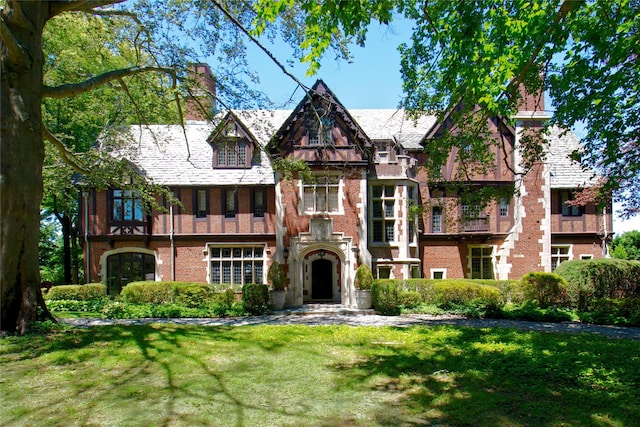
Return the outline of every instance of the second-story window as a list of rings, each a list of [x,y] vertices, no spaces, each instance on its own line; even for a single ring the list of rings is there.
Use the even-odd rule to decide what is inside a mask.
[[[196,216],[198,218],[206,218],[208,211],[208,191],[203,189],[195,190],[195,199],[194,203]]]
[[[372,210],[373,242],[393,242],[395,239],[395,186],[391,185],[376,185],[372,187]]]
[[[237,191],[230,189],[225,189],[224,192],[224,206],[225,218],[235,218],[237,211]]]
[[[339,201],[339,184],[340,180],[338,176],[334,175],[329,175],[325,176],[315,176],[315,182],[303,182],[303,210],[308,213],[315,212],[339,212],[340,208]]]
[[[506,199],[502,198],[500,201],[499,210],[500,217],[507,217],[509,214],[509,201]]]
[[[255,189],[252,193],[252,208],[253,216],[257,218],[263,218],[264,216],[266,200],[266,189]]]
[[[569,203],[574,199],[572,191],[562,191],[560,194],[561,199],[562,213],[563,216],[581,216],[583,212],[582,211],[582,207],[580,206],[573,205]]]
[[[438,206],[433,206],[432,209],[432,232],[435,233],[441,233],[442,231],[442,207]]]
[[[333,125],[333,121],[332,117],[321,110],[310,110],[306,116],[306,122],[308,138],[308,145],[327,145],[331,144],[331,132]]]
[[[143,221],[144,215],[143,202],[138,193],[132,190],[124,190],[114,189],[112,192],[112,221]]]

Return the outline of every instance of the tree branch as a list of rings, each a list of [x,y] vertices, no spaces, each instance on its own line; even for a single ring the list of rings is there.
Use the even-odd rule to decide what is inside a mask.
[[[91,78],[83,82],[72,84],[68,84],[54,87],[46,86],[43,87],[43,97],[48,98],[61,98],[72,97],[92,90],[108,82],[126,77],[148,72],[154,72],[165,73],[175,78],[175,71],[173,68],[149,66],[145,67],[134,66],[134,67],[111,71]]]
[[[68,0],[66,1],[61,1],[49,2],[49,17],[51,18],[62,13],[72,11],[85,11],[122,2],[126,0]]]
[[[74,153],[68,150],[62,141],[61,141],[54,135],[45,127],[43,125],[43,137],[54,145],[58,149],[60,156],[64,162],[70,166],[74,170],[84,175],[90,175],[90,171],[85,168],[79,164],[79,162]]]
[[[13,35],[5,20],[6,16],[4,12],[0,17],[0,38],[6,46],[8,55],[11,61],[21,65],[29,65],[30,61],[30,57],[22,48]]]

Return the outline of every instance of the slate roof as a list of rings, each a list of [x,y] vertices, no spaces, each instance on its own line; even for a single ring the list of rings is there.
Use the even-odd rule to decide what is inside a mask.
[[[549,144],[547,156],[546,160],[550,169],[550,182],[551,188],[559,189],[580,188],[588,187],[594,184],[595,180],[593,171],[587,170],[583,170],[579,163],[571,159],[571,154],[576,150],[581,148],[580,142],[574,133],[554,126],[550,131],[548,138]]]
[[[213,155],[212,147],[207,141],[217,123],[225,117],[227,113],[221,113],[213,123],[205,124],[169,125],[157,125],[131,126],[129,132],[120,136],[124,148],[114,151],[114,155],[127,158],[139,169],[140,173],[159,184],[170,186],[254,185],[273,185],[275,180],[269,157],[264,150],[260,150],[260,159],[249,169],[221,169],[212,167]],[[384,110],[349,110],[350,114],[371,140],[394,140],[408,150],[422,150],[420,142],[435,122],[435,116],[424,116],[416,122],[406,117],[403,110],[388,109]],[[589,186],[594,183],[593,172],[583,170],[578,163],[571,160],[570,154],[580,147],[580,142],[572,132],[563,133],[560,128],[553,128],[548,138],[549,144],[547,159],[550,169],[552,188],[572,188]],[[261,146],[265,147],[293,110],[242,110],[232,112],[246,127]]]

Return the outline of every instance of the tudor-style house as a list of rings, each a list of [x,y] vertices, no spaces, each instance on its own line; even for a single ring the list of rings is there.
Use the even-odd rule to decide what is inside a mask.
[[[570,155],[580,145],[573,134],[554,130],[549,136],[546,162],[536,165],[523,177],[502,166],[504,160],[518,168],[518,142],[526,128],[542,126],[546,116],[526,102],[513,127],[500,120],[490,120],[491,133],[505,139],[512,149],[496,152],[497,169],[489,175],[472,176],[469,186],[518,186],[515,198],[501,200],[484,208],[456,203],[457,195],[445,186],[431,182],[421,166],[425,161],[424,142],[438,136],[443,125],[430,116],[410,120],[402,110],[347,110],[321,79],[292,111],[231,111],[218,114],[212,122],[192,117],[185,126],[144,125],[131,127],[124,141],[130,141],[128,149],[113,154],[127,158],[143,178],[168,187],[181,205],[161,201],[166,211],[147,212],[137,194],[118,188],[84,191],[83,209],[87,281],[103,281],[112,295],[132,280],[171,280],[223,284],[266,283],[266,271],[273,261],[284,263],[287,276],[287,304],[294,307],[313,300],[355,305],[353,278],[358,264],[367,263],[378,278],[518,278],[530,271],[551,271],[563,260],[605,257],[607,240],[612,234],[611,210],[597,211],[595,206],[574,206],[567,204],[576,189],[591,185],[592,176],[571,160]],[[312,174],[285,179],[272,165],[275,159],[304,160]],[[456,174],[455,152],[442,172],[445,179]]]

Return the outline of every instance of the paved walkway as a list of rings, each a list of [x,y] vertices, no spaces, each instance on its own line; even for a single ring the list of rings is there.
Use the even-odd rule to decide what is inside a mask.
[[[222,326],[271,325],[307,325],[311,326],[324,325],[383,326],[406,327],[420,325],[428,326],[447,325],[486,328],[498,327],[525,330],[567,333],[587,333],[616,338],[640,340],[640,328],[585,324],[577,322],[540,322],[494,319],[474,319],[453,315],[435,315],[413,314],[397,316],[379,316],[372,310],[359,310],[337,305],[312,304],[296,308],[255,316],[227,318],[206,318],[102,319],[91,318],[59,319],[63,322],[74,326],[85,327],[107,325],[123,325],[157,323],[169,323],[183,325]]]

